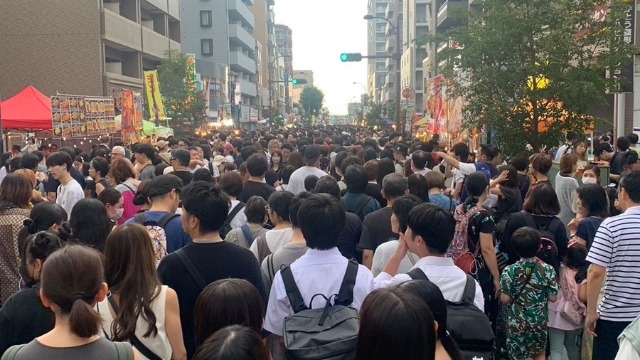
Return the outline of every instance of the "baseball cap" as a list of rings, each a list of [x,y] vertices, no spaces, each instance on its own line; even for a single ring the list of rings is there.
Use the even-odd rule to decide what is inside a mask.
[[[213,160],[213,165],[215,166],[219,166],[223,163],[227,162],[227,160],[225,156],[220,155],[216,155]]]
[[[307,164],[312,164],[316,162],[320,156],[321,154],[319,147],[315,145],[310,145],[305,148],[305,151],[303,161]]]
[[[152,198],[166,194],[170,192],[174,189],[181,190],[183,186],[182,180],[176,176],[171,174],[164,175],[158,176],[151,180],[149,190],[148,197]]]
[[[398,152],[402,154],[404,157],[408,156],[408,147],[404,144],[399,144],[394,148],[394,152]]]

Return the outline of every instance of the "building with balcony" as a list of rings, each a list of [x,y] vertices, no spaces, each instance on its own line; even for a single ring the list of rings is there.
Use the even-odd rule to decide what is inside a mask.
[[[256,40],[256,60],[257,66],[256,71],[259,106],[260,111],[259,118],[265,118],[263,109],[269,106],[270,98],[269,50],[269,28],[267,24],[269,13],[269,6],[273,4],[273,0],[254,0],[253,5],[249,7],[254,16],[255,27],[254,30],[254,36]]]
[[[367,22],[367,55],[376,55],[380,56],[389,55],[388,50],[394,48],[392,43],[390,47],[389,41],[393,43],[395,40],[395,36],[389,36],[386,31],[387,23],[384,19],[373,19]],[[376,93],[376,89],[383,87],[385,83],[385,76],[388,73],[384,58],[379,59],[367,59],[367,93],[370,98],[377,97]],[[367,14],[384,18],[386,15],[386,10],[391,0],[369,0]]]
[[[293,57],[292,46],[292,30],[288,26],[276,23],[275,28],[276,46],[279,53],[284,56],[284,69],[287,75],[284,77],[290,81],[293,76],[293,70],[292,61]],[[294,86],[288,83],[284,85],[288,87],[286,99],[287,103],[286,105],[287,109],[291,109],[293,103],[290,95]]]
[[[182,51],[187,54],[194,54],[196,58],[196,68],[202,79],[207,80],[218,81],[220,74],[216,70],[221,66],[228,65],[230,73],[237,77],[235,84],[240,94],[239,104],[233,107],[233,118],[241,124],[257,121],[259,105],[258,69],[256,60],[258,47],[254,33],[256,28],[255,17],[250,9],[254,4],[254,0],[211,0],[207,1],[182,1],[182,20],[181,24],[182,46]]]
[[[385,41],[385,55],[390,56],[394,56],[398,53],[397,48],[397,37],[395,31],[399,31],[400,40],[403,36],[403,5],[405,0],[389,0],[384,13],[384,17],[390,20],[393,25],[398,27],[395,30],[386,20],[384,26],[384,32],[386,36]],[[378,81],[374,90],[378,91],[377,95],[381,102],[389,102],[396,99],[396,73],[401,70],[396,68],[396,60],[393,58],[387,58],[383,61],[385,72],[378,87]],[[400,54],[402,54],[402,49],[400,49]]]
[[[416,41],[426,36],[429,32],[429,28],[427,20],[427,8],[433,2],[430,0],[405,0],[403,11],[405,20],[403,24],[403,46],[401,64],[401,87],[412,87],[415,91],[415,105],[413,109],[407,109],[418,115],[424,114],[423,95],[424,91],[423,80],[423,61],[427,55],[427,45],[417,46]]]
[[[57,2],[26,0],[3,2],[0,21],[3,25],[0,29],[0,78],[0,97],[5,98],[14,95],[27,85],[33,85],[48,96],[57,93],[102,96],[108,96],[124,88],[139,91],[143,90],[143,71],[156,69],[167,50],[180,50],[181,32],[180,25],[181,13],[180,0],[107,0],[74,2],[73,6],[62,6]]]

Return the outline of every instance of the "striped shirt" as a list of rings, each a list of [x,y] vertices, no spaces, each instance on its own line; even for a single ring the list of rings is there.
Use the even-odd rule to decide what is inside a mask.
[[[640,257],[640,206],[636,206],[627,209],[623,214],[603,220],[598,230],[588,255],[587,260],[592,263],[606,268],[607,274],[603,299],[598,309],[601,319],[610,321],[623,322],[630,322],[640,315],[640,261],[637,261]]]

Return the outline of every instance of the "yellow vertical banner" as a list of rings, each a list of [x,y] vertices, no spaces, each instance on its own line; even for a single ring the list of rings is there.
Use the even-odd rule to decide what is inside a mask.
[[[157,70],[150,71],[144,71],[145,82],[145,86],[146,98],[149,110],[150,116],[150,120],[157,122],[166,119],[166,117],[162,100]]]

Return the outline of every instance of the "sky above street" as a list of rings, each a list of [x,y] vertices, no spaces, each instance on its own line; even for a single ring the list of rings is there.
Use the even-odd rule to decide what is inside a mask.
[[[314,70],[314,84],[325,93],[324,104],[334,116],[347,114],[347,102],[360,101],[360,95],[366,92],[367,61],[342,63],[339,58],[341,52],[366,54],[367,44],[367,21],[362,19],[367,10],[367,0],[324,0],[320,1],[304,0],[275,0],[275,11],[276,23],[287,25],[292,29],[293,39],[293,70]]]

